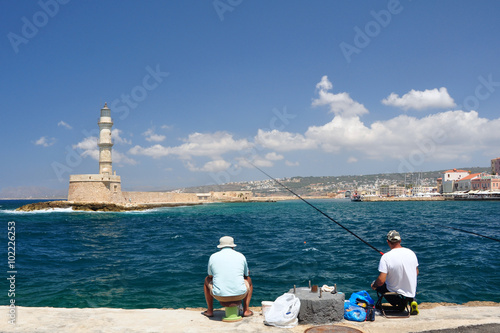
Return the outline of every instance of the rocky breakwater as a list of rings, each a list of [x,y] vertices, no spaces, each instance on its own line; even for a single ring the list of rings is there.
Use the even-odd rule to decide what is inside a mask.
[[[45,202],[40,202],[28,204],[20,207],[15,210],[20,211],[26,211],[26,212],[39,210],[62,209],[70,208],[76,211],[92,211],[115,212],[133,211],[164,207],[170,207],[194,205],[198,205],[202,203],[165,203],[143,204],[129,204],[123,205],[111,203],[89,202],[54,201],[47,201]]]

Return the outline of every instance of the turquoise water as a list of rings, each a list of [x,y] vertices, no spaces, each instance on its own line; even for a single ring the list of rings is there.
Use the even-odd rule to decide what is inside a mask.
[[[295,286],[306,287],[309,280],[319,285],[336,283],[339,290],[349,295],[354,291],[367,290],[375,297],[369,286],[378,274],[377,267],[381,255],[301,201],[291,201],[271,203],[237,203],[154,209],[145,212],[107,213],[89,213],[66,210],[47,212],[18,213],[12,210],[28,201],[0,201],[0,220],[4,232],[2,250],[5,276],[7,278],[7,225],[10,220],[16,223],[16,305],[60,307],[169,308],[204,307],[203,285],[209,255],[216,251],[219,237],[227,234],[233,236],[238,250],[246,255],[254,285],[253,305],[260,305],[261,300],[272,300]],[[500,302],[500,242],[441,227],[437,224],[465,229],[500,239],[500,202],[353,202],[346,200],[316,200],[312,203],[381,251],[388,251],[384,237],[391,228],[400,231],[404,246],[414,249],[420,263],[417,297],[420,302],[426,301],[464,303],[473,300]],[[4,277],[0,286],[3,306],[8,304],[8,282]]]

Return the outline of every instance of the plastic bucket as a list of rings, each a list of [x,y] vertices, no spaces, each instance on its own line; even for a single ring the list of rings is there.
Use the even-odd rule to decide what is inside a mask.
[[[261,303],[262,311],[262,315],[264,315],[265,317],[266,312],[270,309],[274,302],[272,301],[262,301]]]

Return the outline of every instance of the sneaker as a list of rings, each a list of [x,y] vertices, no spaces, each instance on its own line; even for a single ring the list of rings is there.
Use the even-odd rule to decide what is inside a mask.
[[[410,305],[411,305],[411,310],[410,315],[417,315],[419,314],[418,305],[416,301],[412,301]]]

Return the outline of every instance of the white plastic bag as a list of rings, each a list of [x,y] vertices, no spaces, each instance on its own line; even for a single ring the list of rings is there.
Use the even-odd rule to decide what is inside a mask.
[[[294,327],[299,323],[297,318],[300,308],[300,300],[294,294],[286,293],[276,299],[270,308],[265,314],[265,323],[274,326],[284,328],[290,328]]]

